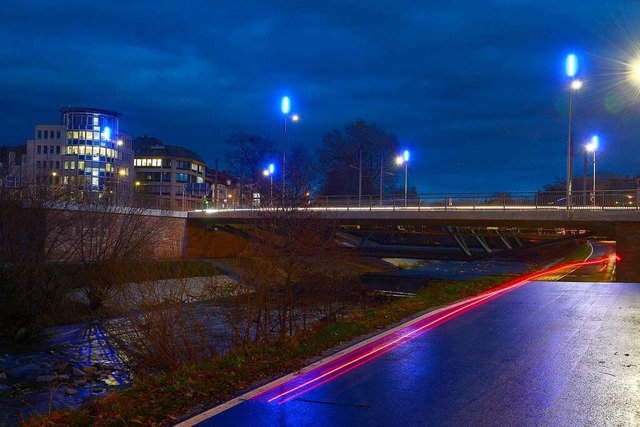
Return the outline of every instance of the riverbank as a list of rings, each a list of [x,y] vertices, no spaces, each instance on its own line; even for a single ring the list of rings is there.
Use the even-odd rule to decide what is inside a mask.
[[[335,351],[339,347],[365,338],[402,321],[439,306],[486,291],[508,280],[507,276],[501,276],[460,281],[436,281],[418,292],[416,296],[395,300],[373,300],[352,310],[337,321],[315,324],[312,329],[267,345],[257,345],[242,351],[231,352],[205,363],[181,366],[173,371],[136,380],[131,388],[92,402],[77,411],[53,413],[45,417],[31,420],[26,425],[113,425],[170,425],[186,416],[223,402],[269,380],[307,365],[309,361]]]
[[[171,425],[185,416],[223,402],[248,389],[281,375],[305,367],[312,358],[317,358],[355,340],[365,339],[367,335],[378,332],[408,318],[438,306],[488,290],[505,281],[504,277],[492,277],[459,282],[443,281],[426,288],[414,297],[382,303],[373,303],[354,310],[340,321],[318,324],[310,331],[283,339],[270,345],[257,346],[244,352],[233,352],[206,363],[181,367],[173,372],[145,378],[138,381],[130,388],[90,403],[77,411],[53,413],[45,417],[31,420],[26,425],[82,425]]]

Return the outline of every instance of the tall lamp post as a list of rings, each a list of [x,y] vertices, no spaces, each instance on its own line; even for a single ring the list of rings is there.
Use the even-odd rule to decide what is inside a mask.
[[[404,204],[407,208],[408,196],[408,163],[410,156],[408,150],[405,150],[402,155],[396,157],[396,164],[399,166],[405,165],[404,194]]]
[[[566,59],[566,75],[571,79],[569,87],[568,123],[567,161],[566,195],[566,200],[567,218],[570,219],[571,215],[572,175],[573,158],[572,147],[572,96],[573,92],[579,90],[583,85],[582,81],[576,78],[578,67],[578,61],[575,54],[569,54]]]
[[[592,198],[592,203],[594,207],[596,204],[596,153],[599,143],[599,139],[597,135],[593,135],[589,143],[585,147],[587,152],[593,152],[593,177]]]
[[[283,114],[283,138],[282,161],[282,188],[283,198],[286,190],[286,157],[287,123],[291,109],[291,101],[288,96],[284,96],[281,101],[281,110]],[[290,119],[295,122],[299,120],[299,115],[293,114]]]
[[[268,168],[263,171],[263,175],[270,178],[270,205],[273,206],[273,174],[275,170],[274,164],[270,164]]]

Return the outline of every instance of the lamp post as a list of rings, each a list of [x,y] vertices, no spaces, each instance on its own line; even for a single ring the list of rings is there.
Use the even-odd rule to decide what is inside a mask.
[[[282,188],[283,198],[286,190],[286,151],[287,129],[287,123],[291,109],[291,102],[289,96],[284,96],[281,101],[281,110],[283,114],[283,138],[282,161]],[[290,119],[294,122],[297,122],[300,118],[298,114],[292,114]]]
[[[268,168],[263,171],[263,175],[270,178],[270,205],[273,206],[273,174],[275,169],[274,164],[270,164]]]
[[[116,184],[114,194],[116,201],[119,195],[121,185],[121,179],[125,178],[126,173],[125,169],[122,168],[118,170],[118,173],[116,177]]]
[[[404,197],[404,204],[407,208],[408,196],[408,163],[410,155],[408,150],[404,150],[403,155],[396,156],[396,164],[401,167],[404,163],[405,168]]]
[[[593,135],[589,143],[585,147],[587,152],[593,152],[593,178],[592,199],[592,203],[594,207],[596,203],[595,197],[596,195],[596,153],[599,143],[599,139],[597,135]]]
[[[579,90],[583,85],[582,81],[576,78],[578,67],[578,62],[575,54],[569,54],[566,59],[566,75],[571,79],[569,87],[568,123],[567,161],[566,195],[567,220],[571,218],[571,205],[572,183],[572,168],[573,164],[572,141],[572,96],[573,92]]]

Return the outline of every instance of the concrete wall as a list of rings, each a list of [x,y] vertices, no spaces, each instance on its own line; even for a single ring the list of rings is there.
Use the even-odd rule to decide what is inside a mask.
[[[185,257],[190,258],[223,258],[236,256],[246,248],[246,241],[240,237],[230,233],[210,228],[206,228],[200,221],[190,219],[186,222],[185,245]]]
[[[621,282],[640,282],[640,226],[636,223],[616,223],[616,250],[619,260],[616,265],[616,281]]]

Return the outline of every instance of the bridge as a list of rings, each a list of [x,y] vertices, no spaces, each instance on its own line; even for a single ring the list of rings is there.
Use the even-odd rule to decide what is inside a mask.
[[[554,230],[559,234],[594,235],[615,240],[620,261],[617,267],[617,280],[627,282],[640,282],[640,263],[632,261],[640,259],[640,207],[637,189],[624,191],[599,192],[595,195],[576,194],[572,197],[571,204],[567,207],[564,193],[548,193],[436,194],[424,194],[409,199],[347,196],[323,197],[308,201],[297,207],[320,219],[360,230],[378,227],[438,227],[450,232],[465,251],[464,240],[455,238],[463,227],[468,233],[475,234],[483,246],[481,236],[488,231],[508,228]],[[196,210],[188,213],[188,218],[201,224],[231,225],[236,224],[247,224],[283,210],[281,206],[255,206],[238,208]]]

